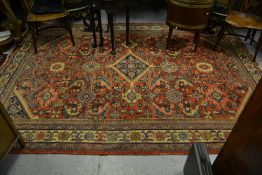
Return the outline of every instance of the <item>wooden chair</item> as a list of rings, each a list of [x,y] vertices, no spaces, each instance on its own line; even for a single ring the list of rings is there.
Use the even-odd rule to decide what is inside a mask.
[[[44,29],[51,28],[56,28],[60,27],[65,28],[68,32],[70,36],[73,46],[75,46],[74,38],[73,37],[72,30],[70,24],[66,22],[65,18],[69,15],[69,12],[66,10],[60,13],[41,14],[36,14],[32,12],[33,2],[32,0],[22,0],[22,3],[28,15],[27,16],[26,21],[28,22],[31,34],[32,40],[33,40],[34,48],[35,53],[37,53],[37,47],[36,45],[37,35],[39,35],[39,31]],[[55,26],[52,25],[44,27],[39,29],[38,26],[39,23],[48,21],[52,21],[55,20],[60,20],[63,25]],[[64,3],[63,0],[62,1],[62,3]]]
[[[225,23],[221,29],[218,36],[219,37],[215,45],[215,50],[225,33],[225,31],[231,27],[248,29],[249,31],[247,35],[241,35],[233,33],[231,33],[229,29],[228,31],[230,32],[226,35],[236,35],[241,37],[245,37],[245,39],[249,38],[253,41],[254,39],[254,34],[255,36],[254,32],[250,38],[250,32],[252,30],[262,30],[262,20],[261,15],[262,17],[262,12],[261,10],[262,4],[261,0],[253,0],[249,1],[241,0],[229,0],[230,6],[229,14],[228,15],[225,19]],[[257,43],[256,53],[253,58],[253,61],[255,61],[257,54],[258,51],[261,47],[261,41]]]

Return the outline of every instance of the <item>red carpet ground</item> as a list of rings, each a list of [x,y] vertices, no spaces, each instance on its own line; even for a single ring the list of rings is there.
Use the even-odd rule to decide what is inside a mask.
[[[237,38],[231,37],[226,37],[222,44],[227,50],[220,49],[213,51],[208,37],[202,37],[197,53],[193,52],[193,35],[186,32],[175,32],[169,50],[164,49],[168,30],[164,25],[132,25],[131,30],[131,46],[125,46],[125,37],[123,25],[117,25],[116,30],[116,40],[117,54],[114,56],[110,54],[110,37],[105,33],[105,47],[94,49],[90,46],[92,41],[91,34],[83,32],[83,26],[75,26],[73,31],[77,46],[72,46],[69,38],[65,32],[50,32],[41,33],[40,37],[38,55],[33,54],[30,38],[26,40],[25,45],[14,52],[8,59],[1,71],[0,87],[1,96],[15,124],[22,134],[28,146],[23,150],[16,150],[21,153],[55,153],[90,154],[172,154],[187,153],[192,142],[205,142],[210,152],[217,153],[224,143],[245,103],[260,77],[260,71],[251,61],[251,56]]]

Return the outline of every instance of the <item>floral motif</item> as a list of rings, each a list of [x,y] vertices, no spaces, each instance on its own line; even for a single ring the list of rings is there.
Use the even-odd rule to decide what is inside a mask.
[[[207,63],[197,63],[196,67],[197,67],[198,70],[205,73],[209,73],[213,71],[213,66],[211,64]]]
[[[28,47],[19,50],[9,59],[5,69],[1,69],[0,86],[1,98],[8,99],[7,109],[28,145],[27,151],[42,151],[51,152],[60,151],[64,153],[80,153],[87,154],[92,153],[105,154],[105,152],[114,153],[118,151],[130,154],[134,152],[164,153],[187,152],[189,143],[197,141],[207,143],[209,149],[216,151],[220,149],[230,132],[232,127],[248,96],[255,84],[253,78],[257,80],[259,76],[246,53],[242,50],[230,55],[220,50],[213,51],[210,44],[203,39],[198,52],[192,52],[192,35],[179,31],[170,44],[170,50],[165,49],[166,27],[132,26],[137,30],[142,30],[129,36],[133,43],[131,47],[124,46],[125,38],[122,32],[116,35],[116,55],[110,55],[110,37],[105,34],[105,45],[103,49],[99,48],[95,49],[91,48],[92,36],[85,32],[81,32],[83,28],[74,28],[77,46],[73,47],[68,36],[58,32],[51,37],[41,37],[45,45],[40,47],[37,55],[29,54],[31,42],[26,42]],[[253,77],[249,76],[241,62],[247,65]],[[232,43],[236,40],[226,39]],[[239,58],[236,53],[244,55]],[[116,27],[117,30],[125,28]]]
[[[65,66],[65,64],[61,62],[55,62],[57,63],[53,63],[50,67],[50,71],[55,72],[60,72],[64,70]]]
[[[170,73],[176,72],[178,70],[178,66],[176,65],[174,64],[176,63],[170,62],[166,62],[168,61],[161,63],[160,65],[163,71]]]
[[[128,102],[130,104],[136,103],[137,101],[141,99],[141,94],[137,93],[133,90],[129,89],[127,92],[122,94],[122,98]]]

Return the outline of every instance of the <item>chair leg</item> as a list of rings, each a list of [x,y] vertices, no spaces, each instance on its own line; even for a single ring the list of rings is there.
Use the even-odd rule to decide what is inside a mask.
[[[36,32],[36,35],[39,36],[40,35],[37,24],[35,22],[34,24],[34,28]]]
[[[90,23],[93,35],[93,41],[94,39],[92,46],[94,48],[98,47],[97,46],[96,33],[95,24],[95,20],[94,16],[95,14],[95,10],[93,6],[94,5],[91,5],[90,10],[91,14]]]
[[[126,9],[126,44],[127,46],[130,45],[129,36],[129,25],[130,21],[129,14],[129,7],[127,4]]]
[[[108,20],[106,32],[107,34],[109,31],[110,26],[109,28],[110,25],[109,22],[109,18],[108,11],[106,11],[107,17],[107,22]]]
[[[254,29],[252,35],[250,42],[250,45],[252,45],[256,34],[256,31],[258,30]]]
[[[113,12],[109,12],[108,15],[109,19],[109,23],[111,38],[111,45],[112,49],[111,54],[114,55],[116,54],[115,48],[114,35],[114,28],[113,24],[114,26],[113,21]]]
[[[169,26],[169,31],[166,45],[166,49],[168,49],[170,42],[173,30],[173,27],[171,26]]]
[[[257,43],[256,49],[253,59],[253,63],[255,61],[258,53],[262,45],[262,31],[259,38],[259,39]]]
[[[64,19],[62,19],[62,21],[64,25],[70,36],[71,40],[73,46],[75,46],[75,42],[73,37],[71,25]]]
[[[37,50],[36,39],[36,33],[35,29],[34,24],[29,22],[29,30],[30,28],[31,37],[33,41],[34,50],[35,54],[37,54]]]
[[[98,20],[98,25],[100,37],[100,42],[99,47],[103,47],[103,41],[104,43],[103,38],[103,32],[101,18],[101,12],[98,8],[98,10],[96,10],[96,12]]]
[[[247,35],[245,37],[245,41],[247,41],[250,36],[252,29],[248,29]]]
[[[219,33],[218,37],[219,37],[215,45],[213,50],[214,50],[218,47],[217,46],[223,37],[226,29],[226,24],[223,26],[222,27]]]
[[[197,50],[200,38],[200,32],[198,31],[196,31],[194,37],[194,42],[195,46],[194,51],[195,53],[196,51]]]

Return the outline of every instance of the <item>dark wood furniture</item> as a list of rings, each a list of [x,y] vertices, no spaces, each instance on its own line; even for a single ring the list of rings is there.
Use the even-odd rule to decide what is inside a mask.
[[[106,11],[108,16],[108,22],[110,31],[111,39],[111,43],[112,49],[111,53],[114,54],[116,53],[115,49],[114,30],[114,24],[113,19],[116,12],[121,10],[124,9],[126,10],[126,45],[128,45],[130,44],[129,39],[129,11],[128,0],[92,0],[91,11],[91,26],[92,28],[94,41],[93,46],[94,48],[97,47],[96,35],[95,28],[94,15],[97,14],[98,22],[100,37],[100,42],[99,47],[103,47],[103,39],[101,17],[101,12],[100,12],[102,9]]]
[[[195,48],[194,50],[195,52],[198,46],[200,36],[200,32],[207,26],[208,17],[213,3],[213,0],[193,0],[195,1],[187,0],[168,0],[167,3],[167,14],[166,23],[169,27],[169,31],[168,36],[167,43],[166,47],[168,48],[171,38],[173,29],[175,28],[183,30],[191,31],[195,32],[194,40]]]
[[[219,154],[212,166],[213,171],[214,175],[226,175],[224,174],[233,175],[262,175],[262,78],[256,88],[245,107],[240,116],[236,124]]]
[[[203,143],[193,143],[184,167],[184,174],[187,175],[250,175],[262,175],[262,108],[262,78],[258,84],[239,117],[233,129],[223,147],[219,153],[217,157],[212,166],[212,172],[210,169],[211,164]]]
[[[9,152],[17,141],[20,143],[23,148],[25,145],[23,139],[22,139],[20,134],[15,127],[12,122],[9,116],[2,103],[0,101],[0,144],[0,161],[4,159],[4,158]]]
[[[21,25],[22,21],[18,20],[15,15],[11,8],[6,0],[0,0],[0,10],[8,19],[10,24],[9,29],[11,31],[11,35],[8,39],[1,42],[0,43],[0,47],[4,47],[3,46],[8,44],[13,41],[14,41],[19,45],[22,39]],[[1,52],[1,48],[0,50]]]
[[[262,4],[261,0],[245,1],[244,0],[240,1],[228,0],[230,4],[230,10],[228,15],[225,19],[225,22],[219,33],[218,39],[215,46],[215,49],[225,34],[225,31],[230,28],[234,27],[235,28],[241,28],[248,29],[248,31],[247,35],[239,35],[235,33],[229,32],[232,30],[228,30],[227,36],[228,35],[236,35],[241,37],[245,37],[246,41],[249,37],[253,42],[255,33],[256,30],[262,30],[262,14],[261,7],[262,9]],[[258,51],[261,47],[261,42],[258,42],[257,49],[256,47],[256,52],[253,58],[253,61],[255,61]],[[253,30],[253,33],[250,38],[250,36],[251,30]]]
[[[65,0],[64,2],[65,7],[69,12],[71,17],[81,18],[85,26],[86,26],[85,31],[89,31],[88,32],[92,31],[90,24],[90,17],[91,19],[90,10],[90,0]]]
[[[24,2],[22,3],[27,13],[28,14],[26,19],[29,24],[32,40],[33,40],[34,48],[35,53],[37,53],[37,44],[36,46],[37,35],[39,35],[39,31],[47,28],[51,28],[60,27],[65,28],[68,32],[69,34],[73,45],[75,45],[74,39],[73,37],[72,30],[70,24],[66,22],[65,18],[69,15],[69,12],[66,10],[60,13],[41,14],[35,14],[32,12],[33,2],[32,0],[21,0]],[[42,22],[50,21],[54,21],[52,20],[60,20],[63,25],[59,26],[52,26],[44,27],[40,29],[38,28],[38,24]]]

